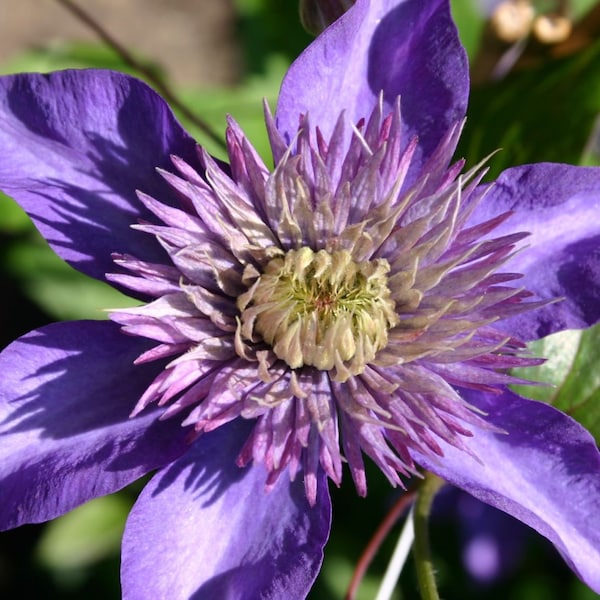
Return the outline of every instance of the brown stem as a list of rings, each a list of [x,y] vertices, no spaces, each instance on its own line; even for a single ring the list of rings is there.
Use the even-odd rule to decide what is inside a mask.
[[[414,500],[416,493],[415,491],[406,491],[392,507],[379,526],[365,548],[356,566],[345,596],[345,600],[355,600],[359,587],[369,566],[384,540],[402,514]]]
[[[224,140],[214,132],[210,125],[190,110],[162,80],[150,69],[136,58],[98,23],[95,19],[71,0],[55,0],[79,20],[96,33],[99,38],[117,53],[122,60],[130,67],[139,73],[149,81],[171,106],[175,108],[186,118],[197,127],[208,137],[222,148],[226,148]]]

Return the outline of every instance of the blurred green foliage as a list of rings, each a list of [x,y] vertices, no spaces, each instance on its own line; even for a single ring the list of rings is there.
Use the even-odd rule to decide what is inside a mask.
[[[581,52],[561,60],[544,61],[530,69],[511,73],[501,81],[489,83],[473,89],[471,96],[467,124],[458,149],[459,154],[466,157],[470,164],[475,164],[482,157],[501,149],[491,160],[489,177],[494,178],[506,168],[520,164],[545,161],[578,164],[599,163],[600,155],[594,153],[589,144],[600,109],[600,38],[595,43]]]
[[[131,507],[131,503],[122,495],[114,494],[108,496],[97,498],[75,509],[61,518],[48,523],[37,547],[36,558],[46,569],[64,574],[73,573],[90,566],[109,555],[118,556],[125,519]]]

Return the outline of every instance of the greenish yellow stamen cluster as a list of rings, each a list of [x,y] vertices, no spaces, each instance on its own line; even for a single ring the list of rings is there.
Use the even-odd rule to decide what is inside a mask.
[[[271,259],[249,290],[238,298],[238,306],[241,311],[241,333],[244,338],[254,340],[256,332],[271,347],[275,355],[293,368],[309,365],[321,370],[336,370],[334,379],[341,381],[362,372],[378,351],[387,345],[389,329],[399,322],[387,283],[388,261],[381,259],[356,263],[347,250],[329,252],[322,250],[315,252],[306,246]]]

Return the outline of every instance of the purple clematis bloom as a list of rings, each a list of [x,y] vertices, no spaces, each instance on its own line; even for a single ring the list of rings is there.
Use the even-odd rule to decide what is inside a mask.
[[[229,166],[214,160],[185,133],[161,98],[144,84],[123,74],[92,70],[0,77],[0,187],[22,205],[55,251],[78,270],[129,291],[143,306],[112,312],[111,321],[58,323],[24,335],[0,354],[0,525],[5,528],[52,519],[91,498],[112,492],[158,468],[130,513],[123,540],[122,582],[124,598],[303,598],[320,568],[332,513],[326,479],[339,483],[345,460],[360,495],[367,491],[362,455],[370,456],[394,485],[423,466],[489,504],[508,512],[550,539],[582,580],[600,592],[600,455],[592,438],[579,424],[550,406],[521,398],[508,390],[510,367],[537,363],[525,351],[525,342],[564,328],[586,328],[600,318],[600,169],[541,163],[507,170],[494,185],[481,185],[482,169],[461,173],[463,162],[451,163],[467,105],[468,64],[445,0],[360,0],[316,40],[291,67],[283,83],[275,116],[265,115],[275,167],[267,168],[233,120],[227,126]]]

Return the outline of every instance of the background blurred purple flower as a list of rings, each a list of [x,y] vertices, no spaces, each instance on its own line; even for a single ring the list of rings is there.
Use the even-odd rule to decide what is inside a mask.
[[[447,523],[455,523],[459,531],[461,546],[460,552],[462,565],[473,581],[482,586],[490,585],[514,572],[522,560],[525,552],[528,529],[519,522],[503,512],[499,511],[452,486],[445,486],[436,498],[432,514],[432,528]]]
[[[113,322],[61,323],[30,333],[9,346],[0,357],[3,378],[0,400],[0,520],[4,528],[50,519],[95,496],[110,493],[151,470],[160,469],[141,494],[129,518],[124,537],[122,578],[124,597],[304,598],[318,571],[329,529],[330,505],[325,476],[339,483],[345,458],[360,494],[367,493],[362,454],[367,454],[395,485],[420,465],[537,529],[554,543],[578,576],[599,591],[600,456],[591,437],[581,426],[547,405],[522,399],[506,389],[509,367],[536,363],[524,353],[524,342],[566,327],[585,327],[599,320],[600,290],[597,259],[600,171],[545,163],[508,170],[494,186],[478,185],[483,174],[477,169],[459,176],[463,163],[450,164],[466,108],[468,85],[467,63],[445,0],[360,1],[318,38],[292,66],[284,80],[274,120],[267,112],[267,126],[276,167],[270,172],[232,120],[227,129],[229,167],[214,161],[182,130],[161,98],[140,82],[116,73],[89,71],[7,77],[0,79],[0,187],[24,207],[56,252],[79,270],[132,292],[145,305],[112,313]],[[530,233],[528,246],[515,253],[523,231]]]

